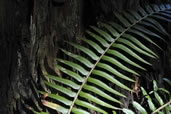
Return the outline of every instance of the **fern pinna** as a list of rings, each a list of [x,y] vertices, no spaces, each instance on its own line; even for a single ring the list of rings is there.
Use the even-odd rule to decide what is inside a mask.
[[[158,58],[158,55],[154,53],[150,47],[153,46],[161,50],[162,50],[155,40],[160,41],[166,43],[165,39],[160,36],[158,32],[163,34],[169,36],[169,35],[161,25],[159,20],[170,22],[171,12],[171,5],[161,5],[159,6],[155,5],[149,6],[148,4],[144,9],[140,7],[138,12],[132,11],[127,11],[120,14],[115,11],[114,15],[118,22],[119,23],[113,22],[100,23],[99,27],[91,26],[89,30],[86,31],[86,35],[84,38],[80,38],[81,41],[87,44],[89,48],[85,46],[70,42],[65,42],[78,50],[81,54],[76,54],[63,49],[60,50],[68,56],[74,59],[75,62],[57,58],[56,68],[62,72],[62,76],[58,76],[48,75],[45,76],[47,80],[44,80],[44,84],[48,89],[45,91],[40,91],[38,92],[44,96],[42,100],[43,105],[57,111],[58,113],[67,114],[73,113],[80,114],[89,114],[93,111],[106,114],[108,113],[105,109],[113,111],[117,110],[121,110],[126,111],[121,108],[122,103],[119,99],[128,97],[121,92],[114,88],[116,86],[123,89],[127,91],[134,92],[129,85],[124,85],[124,79],[128,83],[135,83],[134,78],[130,75],[139,76],[141,75],[134,69],[139,69],[145,72],[147,69],[142,66],[146,65],[152,66],[145,58]],[[48,113],[48,111],[44,112],[39,112],[42,113]],[[156,31],[152,31],[150,27]],[[38,112],[34,111],[35,113],[40,113]],[[110,86],[113,84],[114,86]]]

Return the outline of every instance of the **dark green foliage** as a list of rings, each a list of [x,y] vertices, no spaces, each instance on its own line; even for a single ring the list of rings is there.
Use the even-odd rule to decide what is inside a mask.
[[[73,53],[63,49],[60,50],[68,56],[74,59],[74,62],[66,60],[59,58],[56,59],[58,63],[55,68],[59,69],[62,75],[60,76],[45,75],[47,80],[44,80],[44,83],[47,89],[44,89],[47,91],[38,91],[43,96],[42,101],[43,105],[57,111],[57,112],[66,113],[88,114],[94,111],[106,114],[107,113],[106,109],[113,111],[122,110],[131,114],[133,112],[127,109],[119,107],[123,104],[119,99],[126,97],[123,93],[116,88],[130,92],[134,92],[130,85],[135,83],[134,77],[139,77],[141,79],[139,71],[146,72],[147,70],[145,66],[151,67],[151,63],[150,63],[148,58],[155,59],[159,59],[158,55],[150,48],[153,47],[162,50],[158,42],[162,42],[166,44],[167,41],[161,36],[169,36],[169,35],[162,26],[159,20],[170,22],[171,12],[171,5],[162,5],[160,6],[155,5],[151,6],[148,6],[144,9],[140,7],[138,12],[133,11],[125,12],[121,14],[115,12],[114,15],[119,23],[113,22],[99,23],[99,27],[94,26],[90,26],[90,30],[87,30],[86,36],[84,38],[80,38],[81,42],[83,42],[89,46],[88,47],[70,42],[65,42],[70,45],[76,49],[78,53]],[[146,93],[142,87],[142,92],[147,99],[150,108],[153,112],[156,108],[152,104],[150,97],[145,95]],[[136,108],[141,112],[145,114],[147,113],[145,109],[138,103],[134,101],[132,106],[137,106]],[[153,92],[160,105],[164,105],[164,102],[161,100],[155,87]],[[156,31],[152,31],[149,27],[155,30]]]
[[[159,114],[170,114],[171,112],[171,95],[169,91],[163,88],[158,88],[157,84],[155,80],[153,80],[153,91],[152,91],[148,93],[146,91],[142,86],[141,89],[141,90],[143,94],[143,96],[145,99],[145,101],[144,101],[146,104],[141,105],[138,103],[134,101],[133,100],[133,105],[135,109],[139,110],[142,114],[146,114],[150,113],[154,114],[158,113]],[[123,109],[123,113],[124,112],[127,114],[135,114],[135,113],[128,109]],[[161,95],[166,96],[167,96],[164,100],[161,96]],[[156,106],[159,108],[156,108],[155,104],[159,106]],[[146,106],[146,108],[145,108],[142,106]],[[150,110],[150,112],[148,111],[146,110]],[[153,97],[150,96],[155,96]],[[166,80],[165,78],[164,80]]]

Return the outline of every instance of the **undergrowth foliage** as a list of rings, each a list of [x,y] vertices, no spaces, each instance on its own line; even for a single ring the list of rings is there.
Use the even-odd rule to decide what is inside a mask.
[[[44,106],[48,107],[45,111],[41,110],[37,112],[30,107],[33,112],[38,114],[49,113],[48,109],[49,110],[54,110],[58,113],[67,114],[73,113],[80,114],[89,114],[95,112],[102,113],[106,114],[113,111],[113,113],[119,110],[129,114],[133,114],[133,111],[125,108],[122,108],[124,103],[119,100],[122,98],[126,98],[128,97],[118,90],[122,90],[127,91],[134,94],[135,90],[130,86],[136,82],[136,77],[141,78],[140,72],[147,72],[147,67],[152,67],[152,63],[147,60],[152,59],[159,59],[159,56],[155,53],[151,47],[155,48],[158,50],[163,51],[162,47],[160,47],[161,43],[167,45],[167,40],[162,36],[170,37],[169,35],[162,26],[161,21],[166,23],[171,21],[171,7],[169,4],[157,6],[159,5],[146,6],[144,9],[140,7],[138,12],[132,11],[127,11],[120,14],[120,13],[115,12],[114,15],[118,22],[100,22],[98,27],[94,26],[90,26],[90,29],[86,31],[86,37],[80,38],[81,42],[88,45],[88,47],[78,44],[70,42],[65,42],[69,45],[76,49],[78,53],[69,52],[68,50],[62,49],[61,50],[64,54],[73,59],[75,61],[70,61],[65,59],[59,58],[56,59],[58,63],[55,67],[60,70],[61,74],[60,76],[46,74],[43,82],[45,86],[43,91],[38,91],[39,94],[42,95],[41,101]],[[147,100],[151,111],[155,111],[157,108],[152,105],[152,101],[150,97],[145,90],[146,89],[140,88],[143,94]],[[138,107],[137,109],[144,113],[144,114],[148,112],[137,102],[133,100],[133,106]],[[158,90],[154,90],[153,95],[154,93],[155,97],[159,102],[160,106],[164,105],[164,101],[163,103],[158,96]]]
[[[141,114],[147,114],[149,113],[154,114],[158,113],[159,114],[170,114],[171,112],[171,95],[169,91],[164,88],[159,88],[157,85],[156,81],[154,79],[153,82],[153,90],[147,93],[147,91],[142,87],[141,86],[141,90],[143,94],[143,98],[144,100],[142,104],[139,103],[135,101],[133,101],[133,104],[132,102],[134,108],[138,110]],[[124,108],[123,111],[124,113],[129,114],[137,114],[135,113],[131,110]],[[169,83],[168,81],[168,85],[171,86],[171,82]],[[164,99],[164,96],[168,96],[166,98],[168,99]],[[164,80],[171,81],[167,79],[166,79],[162,79]],[[157,104],[157,106],[154,105]],[[162,98],[161,96],[162,94]],[[164,103],[165,102],[167,103]],[[150,111],[147,111],[148,110]]]

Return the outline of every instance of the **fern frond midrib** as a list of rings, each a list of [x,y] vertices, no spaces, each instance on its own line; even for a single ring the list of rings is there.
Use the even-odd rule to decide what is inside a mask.
[[[111,42],[111,43],[105,50],[101,55],[90,71],[85,79],[85,80],[80,87],[80,88],[77,93],[73,101],[71,106],[70,107],[69,112],[68,110],[68,114],[70,114],[75,103],[78,98],[79,95],[84,85],[86,84],[89,77],[92,73],[93,71],[96,67],[99,62],[106,53],[111,47],[113,44],[114,43],[127,31],[135,25],[144,19],[156,13],[160,13],[158,12],[163,11],[165,10],[161,10],[157,11],[147,15],[148,16],[144,16],[144,17],[137,21],[127,28],[121,33],[120,34],[116,39],[115,38],[113,42]],[[121,108],[117,108],[116,110],[121,110]]]

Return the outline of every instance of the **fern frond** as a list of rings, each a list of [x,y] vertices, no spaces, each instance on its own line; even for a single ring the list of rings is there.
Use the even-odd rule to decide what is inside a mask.
[[[53,103],[48,101],[43,102],[45,106],[46,106],[62,113],[80,113],[89,114],[89,110],[92,110],[103,113],[107,113],[105,108],[113,110],[122,110],[119,106],[123,104],[119,99],[126,96],[119,91],[115,90],[116,86],[130,92],[133,91],[129,86],[124,84],[123,82],[126,81],[130,83],[135,83],[134,79],[130,75],[141,76],[134,68],[145,71],[148,70],[140,64],[143,64],[151,66],[151,63],[145,58],[150,58],[155,59],[159,56],[153,52],[148,45],[144,44],[143,41],[158,48],[162,50],[162,49],[156,42],[156,40],[160,40],[166,43],[166,42],[158,32],[160,32],[165,35],[169,35],[158,21],[158,19],[170,22],[171,13],[170,9],[171,9],[170,5],[166,5],[162,6],[152,5],[154,6],[146,6],[146,10],[140,7],[138,12],[131,11],[120,14],[115,12],[114,15],[118,20],[120,24],[114,22],[104,23],[100,23],[100,27],[90,26],[90,30],[87,30],[87,36],[79,39],[89,46],[89,48],[85,46],[70,42],[65,42],[69,45],[75,48],[86,55],[87,57],[80,55],[61,49],[63,53],[70,57],[72,57],[76,62],[66,60],[59,58],[56,59],[58,63],[56,66],[63,73],[63,77],[59,77],[50,75],[46,76],[53,82],[43,81],[49,89],[53,91],[49,92],[45,92],[39,91],[39,93],[43,95],[47,93],[48,95],[47,97],[52,99],[56,102]],[[132,104],[140,107],[138,109],[145,113],[146,113],[142,107],[135,102]],[[149,26],[157,31],[154,32],[148,29]],[[111,88],[110,84],[116,85]],[[156,93],[156,98],[159,97]],[[164,103],[160,102],[161,106]],[[129,111],[124,109],[123,111]],[[156,108],[152,108],[153,110]]]

